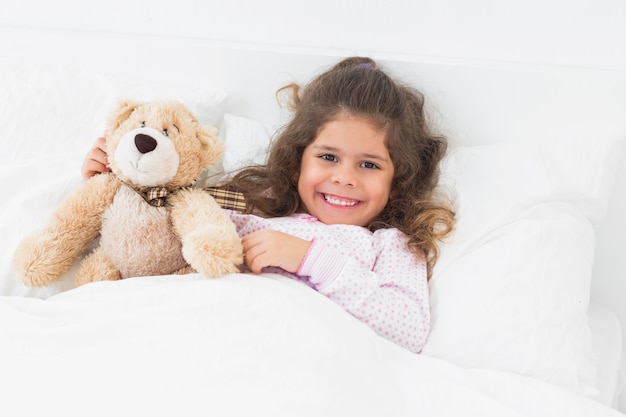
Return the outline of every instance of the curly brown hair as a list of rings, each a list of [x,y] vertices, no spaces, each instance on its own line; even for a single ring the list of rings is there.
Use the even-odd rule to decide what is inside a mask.
[[[425,116],[423,95],[418,91],[393,79],[369,57],[350,57],[341,61],[315,78],[302,89],[296,84],[289,84],[276,93],[290,93],[290,106],[294,113],[288,124],[280,130],[271,146],[266,164],[248,167],[236,173],[227,185],[241,191],[253,211],[268,217],[287,216],[304,210],[298,191],[298,176],[304,150],[316,137],[322,126],[342,114],[364,118],[385,133],[385,142],[394,167],[394,174],[390,198],[384,209],[367,227],[372,231],[383,228],[397,228],[409,237],[408,246],[410,251],[420,257],[426,256],[429,278],[439,254],[438,243],[454,228],[455,214],[447,202],[438,198],[435,192],[439,175],[439,164],[447,151],[447,138],[432,132]]]

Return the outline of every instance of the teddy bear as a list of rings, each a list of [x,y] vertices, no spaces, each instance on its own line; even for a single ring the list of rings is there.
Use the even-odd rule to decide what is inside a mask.
[[[44,227],[22,240],[15,251],[13,267],[26,286],[43,287],[62,277],[82,257],[75,274],[75,286],[97,281],[116,280],[131,277],[199,272],[211,278],[238,271],[243,259],[242,245],[233,223],[210,194],[193,186],[203,171],[218,164],[224,153],[224,145],[217,135],[217,129],[200,125],[196,117],[180,102],[167,100],[140,102],[122,100],[115,106],[108,120],[106,147],[111,172],[97,175],[81,183],[64,198]]]

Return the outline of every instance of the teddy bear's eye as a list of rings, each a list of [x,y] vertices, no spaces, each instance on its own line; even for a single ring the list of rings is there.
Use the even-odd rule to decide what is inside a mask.
[[[168,133],[168,129],[164,129],[163,132],[164,136],[168,137],[166,136],[170,135]]]
[[[145,127],[146,126],[146,122],[144,121],[141,122],[141,127]]]

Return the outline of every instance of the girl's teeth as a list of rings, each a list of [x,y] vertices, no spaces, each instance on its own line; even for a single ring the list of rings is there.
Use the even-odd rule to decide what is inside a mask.
[[[335,205],[346,206],[353,206],[358,202],[356,201],[347,201],[338,199],[325,195],[324,196],[325,200],[330,203]]]

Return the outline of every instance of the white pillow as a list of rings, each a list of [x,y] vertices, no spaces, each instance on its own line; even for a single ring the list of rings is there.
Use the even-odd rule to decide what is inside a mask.
[[[227,95],[225,91],[208,85],[199,85],[195,83],[186,83],[183,79],[175,81],[144,77],[140,79],[129,77],[116,77],[113,82],[117,85],[118,95],[123,98],[146,101],[169,99],[180,101],[195,115],[201,125],[219,127],[222,122]]]
[[[102,135],[106,126],[106,120],[114,104],[120,99],[131,99],[143,101],[158,99],[171,99],[183,102],[198,118],[201,124],[219,127],[227,95],[221,90],[179,82],[175,83],[160,79],[151,79],[145,76],[127,77],[70,67],[64,64],[48,64],[12,61],[0,64],[0,91],[2,98],[0,102],[0,142],[3,150],[0,154],[0,164],[4,165],[19,161],[31,160],[56,154],[65,154],[82,148],[85,154],[97,137]]]
[[[423,354],[448,360],[467,367],[482,367],[515,372],[539,378],[577,392],[592,393],[596,381],[591,346],[591,335],[587,316],[595,240],[593,224],[603,216],[608,203],[622,143],[609,134],[603,138],[573,138],[509,143],[452,149],[443,166],[442,187],[450,192],[455,200],[458,221],[456,230],[444,246],[430,283],[431,293],[432,328]]]
[[[275,129],[272,125],[227,113],[224,114],[222,127],[220,131],[224,139],[226,147],[225,154],[222,163],[225,172],[230,173],[252,164],[261,164],[265,162],[268,149],[270,145],[271,137]]]
[[[110,80],[95,73],[27,64],[2,63],[0,67],[0,89],[2,96],[0,103],[0,141],[3,151],[0,155],[0,164],[4,165],[19,161],[31,160],[57,153],[73,152],[77,149],[83,149],[85,153],[98,136],[102,135],[105,128],[106,113],[114,101],[116,93],[114,85]]]

